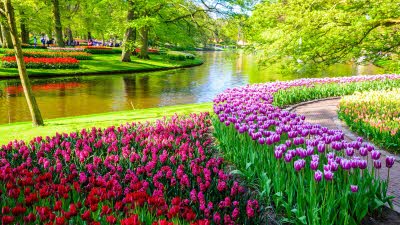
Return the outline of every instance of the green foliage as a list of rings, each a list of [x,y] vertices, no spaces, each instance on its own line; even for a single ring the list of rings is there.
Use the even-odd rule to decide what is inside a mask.
[[[400,80],[390,80],[386,80],[374,81],[363,82],[341,83],[332,83],[326,84],[316,85],[305,87],[302,86],[298,87],[294,87],[284,90],[280,90],[274,94],[274,100],[273,104],[276,106],[281,107],[287,106],[307,101],[331,97],[343,96],[352,94],[356,92],[368,91],[375,90],[386,90],[391,89],[400,85]]]
[[[195,55],[189,53],[174,51],[170,51],[166,53],[166,57],[171,60],[176,60],[180,61],[189,60],[193,60],[195,59]]]
[[[305,64],[316,64],[327,65],[359,59],[362,55],[366,61],[371,61],[397,54],[399,50],[400,35],[397,31],[400,24],[400,12],[397,2],[390,0],[375,1],[363,0],[357,1],[347,0],[343,1],[321,0],[289,0],[287,1],[264,1],[257,6],[248,22],[250,30],[251,49],[257,52],[260,57],[260,62],[266,64],[284,61],[295,67],[301,67]]]

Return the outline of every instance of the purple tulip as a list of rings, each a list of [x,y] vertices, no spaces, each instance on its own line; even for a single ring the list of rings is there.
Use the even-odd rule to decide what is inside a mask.
[[[334,173],[333,175],[332,171],[328,170],[324,170],[324,176],[325,180],[330,181],[333,179]]]
[[[360,155],[364,157],[368,155],[368,149],[364,147],[360,147],[359,152]]]
[[[382,164],[380,160],[374,160],[373,162],[374,166],[376,169],[380,169],[382,166]]]
[[[316,170],[318,171],[315,171],[314,178],[316,182],[320,182],[322,179],[322,175],[323,175],[321,171],[320,170]]]
[[[381,154],[380,151],[376,150],[372,150],[371,153],[371,158],[374,160],[378,160],[379,159]]]
[[[312,170],[317,170],[319,163],[318,161],[314,160],[312,162],[311,160],[310,167]]]
[[[347,156],[352,157],[354,154],[354,149],[350,147],[348,148],[346,148],[346,152]]]
[[[359,160],[358,163],[358,167],[361,169],[366,169],[367,167],[367,161],[365,160]]]
[[[325,144],[322,142],[320,142],[317,147],[318,152],[323,153],[325,150]]]
[[[390,168],[394,165],[395,161],[395,157],[391,156],[387,156],[386,159],[386,167],[388,168]]]
[[[281,149],[276,149],[278,150],[275,150],[274,154],[276,159],[281,159],[283,155],[283,151],[279,150]]]
[[[293,157],[291,153],[289,152],[287,152],[284,157],[285,162],[287,162],[287,163],[291,162],[291,161]]]
[[[358,192],[358,186],[356,185],[351,185],[350,188],[351,192],[355,193]]]
[[[294,162],[294,167],[296,171],[299,171],[305,167],[305,160],[301,159],[297,160]]]

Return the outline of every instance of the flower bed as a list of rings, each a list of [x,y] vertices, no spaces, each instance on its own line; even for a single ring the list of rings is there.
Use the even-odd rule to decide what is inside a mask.
[[[48,47],[48,49],[47,47],[48,51],[61,52],[82,52],[85,50],[82,48],[66,47],[67,48],[57,47]]]
[[[160,53],[158,49],[149,48],[148,51],[148,53],[153,54],[159,54]],[[136,48],[135,51],[136,53],[140,53],[141,51],[141,49],[140,48]]]
[[[84,49],[84,51],[93,54],[113,54],[114,52],[114,50],[113,49],[109,47],[97,46],[75,46],[75,48],[80,49]]]
[[[23,54],[25,57],[42,58],[74,58],[80,60],[88,60],[92,59],[92,55],[90,53],[82,52],[55,52],[37,51],[24,51]],[[13,56],[15,55],[14,51],[7,51],[5,54],[5,56]]]
[[[339,117],[345,121],[349,126],[350,128],[371,139],[380,146],[399,152],[400,148],[400,134],[399,130],[400,126],[400,89],[395,89],[391,91],[374,91],[362,93],[357,93],[351,96],[346,96],[340,101],[339,112]]]
[[[255,186],[259,187],[260,198],[268,204],[274,203],[278,212],[285,215],[284,222],[300,224],[325,224],[329,223],[340,224],[358,224],[369,213],[380,208],[386,203],[391,204],[390,199],[387,195],[388,180],[382,180],[378,177],[380,169],[385,162],[389,169],[394,163],[394,157],[387,157],[382,164],[380,152],[359,138],[353,142],[345,142],[343,132],[339,130],[331,130],[325,127],[304,122],[305,117],[282,110],[272,104],[285,105],[283,96],[277,99],[275,94],[294,93],[290,90],[305,90],[312,91],[312,86],[327,84],[325,91],[332,91],[328,88],[335,83],[348,88],[356,82],[370,82],[374,84],[383,84],[394,85],[400,79],[400,75],[381,75],[379,76],[361,76],[342,78],[304,79],[286,82],[277,82],[264,84],[250,85],[240,88],[228,89],[214,99],[214,110],[217,116],[213,120],[215,134],[225,158],[237,167],[237,173],[241,174],[250,182],[255,182]],[[311,94],[306,99],[319,97]],[[372,169],[367,169],[368,165],[373,165]]]
[[[0,204],[2,211],[0,217],[4,224],[28,223],[41,224],[122,224],[173,224],[208,224],[212,222],[216,224],[258,224],[258,216],[259,206],[257,201],[249,199],[244,194],[245,188],[224,171],[224,159],[215,156],[215,151],[209,133],[210,120],[206,113],[185,118],[175,117],[168,121],[159,121],[154,124],[129,124],[118,127],[110,127],[104,130],[100,129],[83,130],[78,133],[61,134],[43,139],[39,137],[26,144],[21,141],[12,142],[0,148]]]
[[[73,58],[42,58],[24,57],[24,59],[27,68],[42,69],[72,69],[79,68],[79,62],[77,59]],[[3,68],[18,68],[15,56],[10,56],[6,57],[2,57],[2,64]]]

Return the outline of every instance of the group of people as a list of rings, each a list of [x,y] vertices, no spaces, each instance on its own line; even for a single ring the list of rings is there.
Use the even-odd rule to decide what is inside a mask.
[[[55,44],[55,40],[52,38],[48,38],[48,37],[43,35],[41,39],[42,46],[45,47],[50,47],[50,45]],[[68,46],[79,46],[81,42],[77,41],[68,39],[69,40],[64,43]],[[121,46],[122,43],[116,43],[111,42],[107,43],[100,43],[100,45],[112,47],[117,47]],[[98,45],[99,43],[94,42],[93,39],[89,39],[88,42],[88,46],[93,46],[97,44]],[[37,39],[35,35],[33,39],[34,41],[34,46],[36,49],[37,45]]]

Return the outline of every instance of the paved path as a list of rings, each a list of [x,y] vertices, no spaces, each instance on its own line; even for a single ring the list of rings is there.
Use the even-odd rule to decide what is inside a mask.
[[[356,139],[356,134],[350,131],[346,125],[338,119],[337,115],[338,105],[340,99],[329,99],[320,101],[312,102],[295,106],[289,110],[298,114],[306,116],[306,121],[311,123],[320,124],[327,127],[331,129],[339,129],[344,131],[345,135],[345,139],[352,141]],[[393,199],[394,209],[395,211],[400,212],[400,161],[398,156],[395,156],[397,160],[396,161],[390,172],[389,194],[395,196],[395,199]],[[385,166],[385,162],[383,160],[382,164],[382,168],[380,173],[382,178],[386,180],[387,174],[387,170]],[[382,150],[381,149],[382,155],[393,155]]]

